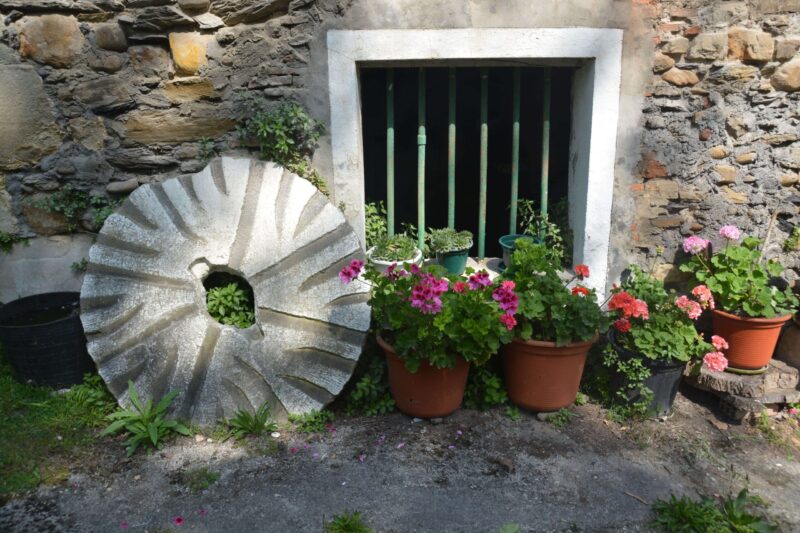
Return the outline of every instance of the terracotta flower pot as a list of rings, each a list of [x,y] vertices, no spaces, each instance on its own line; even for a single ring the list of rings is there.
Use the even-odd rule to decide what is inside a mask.
[[[592,340],[559,347],[553,342],[515,340],[501,349],[507,392],[512,402],[529,410],[539,412],[555,411],[569,405],[575,401],[579,387],[588,351],[598,338],[597,334]]]
[[[757,370],[767,365],[771,359],[783,325],[790,319],[791,315],[774,318],[757,318],[741,317],[718,310],[713,310],[713,333],[720,336],[727,341],[730,347],[725,353],[731,367],[746,370]]]
[[[460,407],[463,397],[469,370],[469,363],[458,356],[456,367],[447,369],[439,369],[423,361],[416,373],[410,373],[405,367],[403,360],[398,357],[393,347],[378,335],[377,341],[387,357],[390,390],[399,410],[407,415],[422,418],[437,418],[449,415]]]

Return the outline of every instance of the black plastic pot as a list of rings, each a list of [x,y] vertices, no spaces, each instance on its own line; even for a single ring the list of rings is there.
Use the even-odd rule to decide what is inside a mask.
[[[63,387],[81,383],[84,373],[93,371],[94,365],[87,352],[85,337],[79,315],[79,292],[59,292],[30,296],[13,301],[0,308],[0,341],[4,348],[6,356],[17,378],[22,381],[31,381],[39,386]]]
[[[625,360],[638,359],[650,370],[651,374],[643,384],[653,392],[653,397],[648,407],[648,413],[657,416],[664,416],[671,411],[686,364],[682,362],[667,362],[651,359],[640,354],[625,349],[616,342],[616,332],[612,327],[607,336],[609,342],[621,358]],[[618,373],[613,373],[610,385],[614,392],[626,389],[627,382],[625,376]],[[628,400],[632,403],[639,401],[641,397],[640,391],[631,391],[628,395]]]

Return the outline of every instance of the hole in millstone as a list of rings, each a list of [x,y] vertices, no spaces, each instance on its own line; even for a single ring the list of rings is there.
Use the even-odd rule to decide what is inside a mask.
[[[239,276],[228,272],[212,271],[203,281],[203,285],[206,291],[206,303],[209,314],[219,323],[243,329],[252,326],[255,322],[255,315],[254,294],[251,286],[246,280]]]

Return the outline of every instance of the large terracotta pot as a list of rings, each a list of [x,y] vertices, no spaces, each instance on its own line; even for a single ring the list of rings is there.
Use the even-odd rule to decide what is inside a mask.
[[[507,392],[512,402],[529,410],[540,412],[556,411],[573,403],[577,395],[587,355],[591,347],[598,339],[597,334],[592,340],[558,347],[554,342],[515,340],[501,349]]]
[[[712,319],[714,334],[721,336],[728,342],[729,348],[725,353],[730,367],[745,370],[755,370],[765,367],[771,359],[783,325],[790,319],[791,315],[774,318],[757,318],[741,317],[719,310],[714,310]]]
[[[399,410],[407,415],[422,418],[437,418],[449,415],[460,407],[463,397],[469,370],[469,363],[459,356],[455,368],[439,369],[423,361],[416,373],[409,372],[405,367],[403,360],[398,357],[393,347],[378,335],[377,341],[387,357],[390,390]]]

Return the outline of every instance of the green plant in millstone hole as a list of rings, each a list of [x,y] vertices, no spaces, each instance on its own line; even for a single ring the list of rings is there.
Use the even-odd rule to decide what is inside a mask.
[[[394,261],[411,261],[417,253],[416,243],[408,236],[402,234],[398,234],[391,237],[386,237],[380,240],[373,250],[371,256],[372,260],[378,260],[391,262]]]
[[[763,506],[763,500],[749,495],[748,489],[742,489],[736,497],[730,496],[718,501],[703,495],[697,502],[685,496],[677,498],[672,494],[668,500],[657,500],[653,505],[653,510],[656,515],[650,525],[658,531],[672,532],[765,533],[774,531],[778,528],[769,522],[757,508]]]
[[[367,526],[363,520],[360,512],[356,511],[345,512],[338,515],[334,515],[333,519],[325,525],[325,533],[371,533],[372,529]]]
[[[384,203],[382,202],[372,202],[365,204],[365,227],[366,247],[369,249],[375,246],[383,239],[387,236],[388,232],[387,212]]]
[[[125,443],[128,456],[132,455],[142,444],[158,449],[162,446],[165,439],[172,434],[176,433],[188,436],[192,435],[190,430],[184,425],[175,420],[168,420],[166,416],[168,408],[178,393],[177,391],[171,392],[162,398],[154,407],[152,399],[142,402],[134,386],[132,381],[128,381],[128,395],[131,405],[131,409],[119,409],[106,417],[112,422],[100,435],[104,436],[114,434],[123,431],[131,435]]]
[[[294,424],[297,430],[302,433],[315,433],[325,431],[326,425],[332,421],[334,417],[330,411],[324,409],[320,411],[313,411],[302,414],[289,414],[288,420]]]
[[[247,435],[257,437],[262,435],[266,432],[272,432],[277,430],[277,424],[269,421],[271,410],[269,403],[265,402],[253,413],[244,409],[237,411],[231,419],[226,422],[231,429],[232,435],[238,440],[243,440]]]
[[[429,240],[431,250],[436,253],[443,253],[467,250],[472,246],[473,240],[473,236],[471,232],[467,231],[456,231],[450,228],[444,228],[440,229],[430,229]]]
[[[207,306],[209,314],[220,323],[233,326],[242,329],[252,326],[255,321],[252,299],[247,289],[235,281],[224,285],[210,288],[207,292]]]

